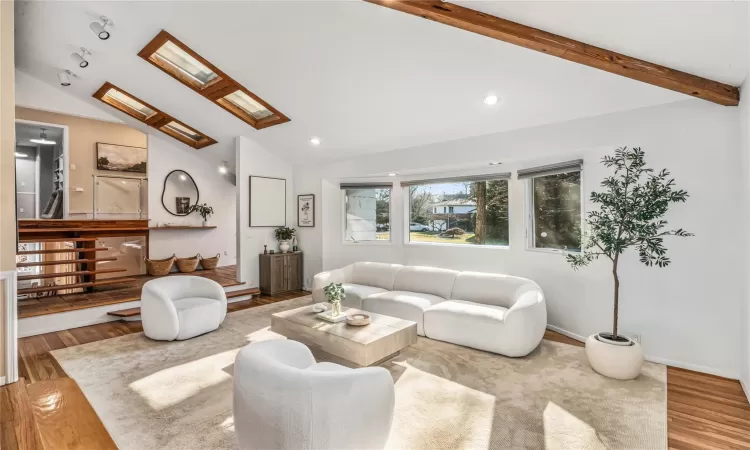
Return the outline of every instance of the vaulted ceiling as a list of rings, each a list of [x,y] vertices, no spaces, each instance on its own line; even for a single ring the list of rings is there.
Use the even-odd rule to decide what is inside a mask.
[[[682,100],[690,97],[389,9],[359,1],[219,2],[16,2],[16,56],[18,69],[146,131],[155,132],[90,97],[107,80],[220,142],[199,151],[213,153],[223,159],[234,150],[234,136],[245,135],[297,164],[345,157],[516,129]],[[622,53],[737,86],[748,73],[747,4],[743,2],[460,2],[462,5]],[[138,57],[138,51],[164,28],[223,71],[291,118],[290,122],[257,131]],[[91,31],[88,24],[104,14],[114,21],[111,39],[102,42]],[[81,46],[91,49],[90,66],[80,70],[69,56]],[[56,72],[67,68],[79,75],[68,88],[60,88]],[[490,108],[482,102],[488,92],[500,96],[500,103]],[[323,143],[315,149],[308,144],[309,137],[318,135]]]

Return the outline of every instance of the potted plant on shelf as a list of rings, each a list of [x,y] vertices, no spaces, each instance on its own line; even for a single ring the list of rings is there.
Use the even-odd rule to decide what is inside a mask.
[[[203,219],[203,225],[204,227],[208,226],[208,219],[213,213],[213,208],[204,203],[200,205],[196,204],[191,206],[189,210],[189,213],[197,212]]]
[[[279,248],[282,253],[287,253],[290,247],[288,242],[293,238],[296,231],[294,228],[284,227],[280,227],[275,230],[275,236],[279,243]]]
[[[688,197],[687,191],[676,189],[667,169],[658,172],[646,167],[643,151],[639,148],[630,149],[625,147],[617,149],[614,156],[605,156],[602,161],[605,166],[614,169],[614,175],[606,178],[601,184],[604,192],[591,192],[590,201],[599,205],[599,209],[588,213],[582,253],[567,254],[567,260],[575,270],[602,256],[607,258],[612,264],[614,312],[612,333],[600,333],[588,337],[586,344],[586,355],[593,369],[603,375],[618,379],[633,379],[639,375],[643,362],[643,352],[640,343],[618,334],[618,318],[620,281],[618,275],[618,263],[623,252],[630,247],[638,251],[641,262],[647,266],[667,267],[671,261],[666,255],[663,238],[667,236],[687,237],[694,235],[682,229],[669,230],[664,228],[669,224],[663,218],[672,203],[685,202]]]

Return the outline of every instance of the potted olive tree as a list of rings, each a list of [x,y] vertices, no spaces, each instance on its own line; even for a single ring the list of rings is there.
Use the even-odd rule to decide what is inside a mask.
[[[568,254],[567,259],[575,270],[601,257],[608,259],[612,264],[614,312],[612,332],[593,335],[586,340],[586,354],[593,369],[603,375],[618,379],[631,379],[637,377],[643,364],[643,352],[639,343],[618,334],[618,317],[620,280],[618,274],[618,264],[624,251],[631,247],[638,251],[641,262],[647,266],[667,267],[671,261],[666,255],[663,239],[667,236],[687,237],[693,235],[682,229],[666,229],[668,223],[663,218],[672,203],[685,202],[688,197],[687,191],[676,189],[667,169],[658,172],[646,167],[643,151],[639,148],[630,149],[625,147],[617,149],[614,156],[605,156],[602,161],[605,166],[614,169],[614,175],[606,178],[601,184],[604,192],[591,192],[590,201],[599,205],[599,209],[588,213],[582,253]]]

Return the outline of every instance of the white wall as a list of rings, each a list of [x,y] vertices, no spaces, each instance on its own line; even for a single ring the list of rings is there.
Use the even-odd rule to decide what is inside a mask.
[[[454,161],[459,154],[462,163],[484,164],[486,170],[464,171],[476,173],[505,172],[538,164],[584,158],[584,191],[595,190],[607,171],[598,162],[602,155],[622,145],[640,146],[645,150],[650,167],[670,169],[679,187],[687,190],[691,197],[686,204],[675,205],[666,217],[674,227],[682,227],[696,234],[694,238],[672,238],[666,242],[673,264],[664,269],[644,267],[633,252],[625,253],[620,269],[621,289],[620,330],[641,335],[645,352],[651,360],[737,378],[741,370],[741,318],[746,270],[744,247],[746,205],[739,199],[745,187],[740,160],[739,110],[692,100],[540,127],[384,153],[314,168],[304,168],[305,173],[319,173],[322,197],[322,232],[312,234],[307,240],[320,239],[321,248],[313,244],[306,257],[325,270],[359,260],[367,260],[440,266],[457,269],[507,273],[532,278],[542,286],[548,299],[549,324],[581,337],[611,328],[612,300],[611,268],[602,260],[575,273],[562,256],[525,250],[524,183],[512,179],[510,186],[510,249],[403,244],[404,203],[400,188],[392,196],[392,220],[393,240],[391,245],[344,245],[341,240],[340,178],[412,171],[436,161]],[[498,159],[505,164],[493,169],[485,164]],[[309,187],[316,183],[307,174],[305,182]],[[449,171],[444,175],[460,175],[462,171]]]
[[[174,216],[167,211],[162,204],[161,197],[165,177],[173,170],[180,169],[191,175],[199,189],[199,203],[206,203],[214,208],[214,213],[209,219],[209,224],[218,227],[214,229],[198,230],[160,230],[151,232],[149,242],[150,257],[156,259],[170,257],[174,252],[179,257],[195,256],[198,252],[204,257],[212,257],[220,253],[219,266],[232,265],[236,263],[236,250],[235,187],[221,175],[216,167],[198,156],[198,151],[179,144],[171,142],[171,138],[161,135],[149,134],[148,171],[149,184],[148,198],[150,226],[156,226],[167,223],[198,226],[202,224],[202,218],[196,213],[185,216]]]
[[[236,219],[238,234],[237,244],[238,266],[238,280],[248,284],[248,287],[257,287],[259,279],[259,268],[258,255],[262,253],[264,244],[268,245],[269,250],[279,251],[278,244],[274,236],[274,227],[249,227],[249,176],[253,175],[286,179],[287,184],[286,189],[287,194],[286,203],[287,210],[286,217],[286,226],[296,228],[296,197],[294,193],[293,172],[292,165],[250,139],[241,136],[236,138],[236,174],[237,180],[236,193]]]

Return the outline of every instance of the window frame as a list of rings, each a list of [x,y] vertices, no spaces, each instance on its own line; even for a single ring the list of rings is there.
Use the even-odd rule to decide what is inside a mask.
[[[198,150],[217,143],[217,141],[194,127],[190,126],[168,114],[119,87],[109,82],[105,82],[92,96],[102,102],[148,126],[156,129],[192,148]],[[124,108],[119,106],[113,102],[108,101],[107,94],[111,88],[119,92],[149,108],[155,113],[150,116],[144,118],[134,113],[128,108]],[[192,139],[180,133],[173,131],[167,127],[172,121],[186,128],[195,132],[203,138],[196,140]]]
[[[581,203],[580,212],[581,247],[583,248],[583,243],[585,220],[585,207],[586,201],[584,195],[585,191],[584,186],[584,171],[582,166],[580,169],[571,170],[529,178],[524,180],[525,184],[525,214],[526,218],[525,223],[525,239],[526,243],[525,248],[526,251],[560,255],[577,254],[581,252],[568,250],[549,248],[539,248],[535,247],[534,219],[534,206],[533,183],[534,179],[554,175],[561,173],[580,172],[580,181],[579,186]]]
[[[372,189],[389,189],[390,192],[388,208],[389,216],[389,240],[383,240],[354,241],[346,239],[347,223],[346,200],[347,196],[346,191],[353,188],[339,188],[341,197],[340,204],[341,202],[342,227],[341,234],[342,244],[346,246],[390,246],[393,242],[393,197],[394,187],[392,186],[388,188],[382,187],[372,187]],[[377,232],[377,222],[376,224],[376,234]]]
[[[212,64],[178,39],[165,30],[161,30],[137,55],[192,90],[251,126],[257,130],[288,122],[291,120],[275,108]],[[176,70],[170,70],[169,66],[152,57],[166,42],[170,42],[208,68],[218,76],[203,85],[198,84]],[[265,118],[257,119],[239,107],[228,101],[224,97],[237,91],[241,91],[274,114]]]
[[[511,206],[512,198],[511,177],[503,177],[501,173],[497,178],[490,178],[484,181],[506,180],[508,187],[508,244],[504,245],[500,245],[484,244],[480,245],[436,242],[412,242],[410,238],[411,210],[409,188],[413,185],[402,185],[403,207],[404,219],[403,223],[405,223],[403,244],[407,246],[426,246],[437,247],[458,248],[477,249],[510,250],[512,238],[511,226],[513,213]],[[461,182],[461,177],[456,177],[447,182]],[[421,185],[438,184],[440,183],[413,183],[416,185]],[[448,214],[446,213],[434,212],[432,214]],[[434,210],[440,207],[433,207]]]

